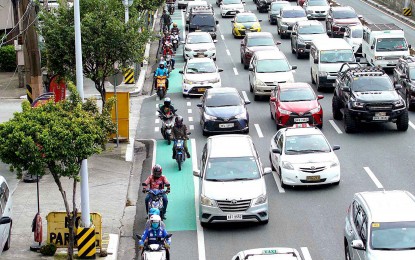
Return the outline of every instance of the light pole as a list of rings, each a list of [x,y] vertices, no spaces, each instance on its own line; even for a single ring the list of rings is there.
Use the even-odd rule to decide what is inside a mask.
[[[123,4],[125,8],[125,22],[126,24],[129,20],[129,7],[133,4],[133,0],[122,0],[123,2]]]

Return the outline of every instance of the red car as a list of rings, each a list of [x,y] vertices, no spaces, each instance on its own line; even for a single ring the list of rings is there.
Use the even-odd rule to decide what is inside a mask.
[[[271,92],[270,103],[270,110],[271,118],[275,121],[278,130],[283,127],[292,126],[295,124],[306,123],[322,128],[323,126],[323,110],[318,100],[322,99],[325,96],[321,95],[316,96],[310,84],[297,82],[298,83],[281,83]]]
[[[261,50],[274,50],[274,49],[278,51],[280,49],[276,46],[282,43],[280,42],[276,42],[270,32],[252,32],[246,34],[244,38],[241,42],[240,48],[241,58],[241,62],[244,66],[244,69],[248,69],[248,67],[254,52]]]
[[[355,11],[352,7],[346,6],[335,6],[330,7],[329,11],[326,17],[326,31],[330,37],[343,37],[345,30],[342,30],[342,28],[351,25],[357,25],[362,24],[360,20],[362,17],[361,15],[357,15]]]

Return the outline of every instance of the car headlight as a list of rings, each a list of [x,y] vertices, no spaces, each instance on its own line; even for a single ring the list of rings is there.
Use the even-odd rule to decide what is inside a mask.
[[[216,47],[212,47],[207,49],[209,50],[207,51],[212,51],[216,50]]]
[[[319,106],[315,108],[310,110],[309,112],[312,114],[318,113],[320,111],[321,107]]]
[[[192,49],[187,47],[185,47],[185,51],[192,51]]]
[[[333,161],[332,163],[331,161],[330,168],[335,167],[339,165],[339,162],[337,161]]]
[[[282,161],[282,166],[284,169],[293,170],[294,170],[294,168],[292,164],[290,162],[286,161]]]
[[[319,73],[319,76],[324,77],[328,75],[329,74],[325,71],[319,71],[318,75]]]
[[[394,102],[394,106],[397,107],[401,107],[405,106],[405,102],[401,99],[399,100]]]
[[[244,112],[235,116],[235,118],[240,119],[246,119],[247,118],[246,113],[246,111],[244,111]]]
[[[220,78],[217,78],[213,79],[207,81],[210,83],[216,83],[220,82]]]
[[[278,108],[278,112],[279,110],[280,114],[289,115],[291,114],[291,111],[285,110],[279,107]]]
[[[258,79],[256,79],[255,83],[257,86],[261,86],[266,87],[267,85],[262,81]]]
[[[375,60],[382,60],[385,58],[382,56],[375,56]]]
[[[184,83],[187,84],[193,84],[193,82],[187,79],[184,79]]]
[[[209,115],[210,114],[204,113],[204,116],[206,120],[213,120],[217,119],[217,117]]]
[[[203,195],[201,195],[200,200],[201,204],[206,206],[210,206],[212,207],[216,206],[216,202],[213,200]]]
[[[266,203],[267,201],[267,196],[265,195],[260,195],[260,196],[254,199],[253,200],[253,205],[257,205]]]
[[[350,104],[352,104],[352,107],[357,108],[363,108],[364,107],[364,103],[355,101],[354,101]]]
[[[313,12],[313,10],[307,10],[306,13],[308,14],[312,14]]]

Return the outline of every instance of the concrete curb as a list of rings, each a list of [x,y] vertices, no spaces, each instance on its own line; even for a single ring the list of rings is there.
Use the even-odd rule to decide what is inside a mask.
[[[119,235],[117,234],[109,234],[109,239],[108,246],[107,250],[108,256],[105,257],[106,260],[117,260],[118,251],[119,243]]]

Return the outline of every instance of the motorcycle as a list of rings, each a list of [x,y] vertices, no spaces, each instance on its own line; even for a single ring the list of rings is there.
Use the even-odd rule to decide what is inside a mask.
[[[175,8],[174,3],[170,3],[172,4],[168,4],[168,10],[170,15],[173,15],[175,10]]]
[[[150,189],[145,192],[149,194],[150,194],[150,199],[148,203],[148,209],[155,208],[159,209],[160,211],[160,216],[163,220],[164,219],[164,215],[165,213],[163,209],[164,208],[163,199],[163,195],[167,192],[163,189]],[[142,183],[143,186],[146,186],[145,183]]]
[[[179,36],[175,31],[172,35],[171,39],[172,41],[173,50],[176,52],[177,49],[179,44]]]
[[[168,251],[165,246],[165,239],[161,239],[158,244],[153,244],[147,245],[145,244],[142,254],[142,259],[145,260],[167,260],[169,259],[169,255]],[[141,240],[142,237],[140,235],[136,235],[137,240]],[[173,234],[167,234],[166,239],[170,238]]]
[[[176,163],[177,161],[179,171],[181,171],[183,163],[184,163],[186,159],[186,155],[184,145],[184,140],[182,139],[178,139],[174,141],[175,157]],[[186,133],[189,135],[190,135],[190,133]]]
[[[160,99],[160,100],[163,99],[166,94],[167,90],[167,85],[166,87],[167,81],[167,76],[157,76],[156,79],[156,92]]]
[[[172,56],[169,54],[167,54],[165,58],[166,63],[167,65],[167,67],[169,74],[172,70]]]
[[[165,141],[166,140],[167,140],[169,146],[171,144],[172,130],[172,129],[174,125],[174,121],[175,113],[177,110],[173,111],[171,111],[166,115],[159,110],[158,109],[159,117],[162,121],[162,126],[160,131]]]

